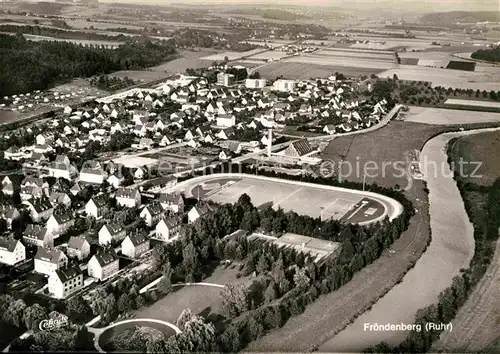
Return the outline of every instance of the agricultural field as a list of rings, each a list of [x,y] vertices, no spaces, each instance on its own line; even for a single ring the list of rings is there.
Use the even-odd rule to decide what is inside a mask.
[[[279,60],[285,57],[289,56],[286,52],[280,51],[266,51],[250,57],[247,59],[252,60],[264,60],[266,61],[271,59],[274,60]]]
[[[143,28],[142,26],[129,24],[133,21],[123,22],[97,22],[82,20],[67,20],[66,22],[70,28],[81,29],[90,28],[91,26],[95,29],[100,29],[105,30],[111,28],[125,28],[135,30],[142,30]]]
[[[22,34],[27,40],[36,41],[48,41],[67,42],[76,44],[80,44],[84,46],[103,46],[107,48],[114,49],[118,47],[124,43],[122,42],[103,41],[95,40],[90,40],[70,39],[51,37],[34,35],[26,34]]]
[[[396,60],[393,52],[378,51],[366,50],[344,49],[336,48],[328,48],[326,49],[321,49],[313,54],[315,55],[331,57],[354,58],[360,58],[364,59],[367,58],[392,62]]]
[[[367,75],[379,73],[381,69],[360,68],[337,65],[318,65],[310,63],[291,62],[287,60],[277,63],[269,63],[257,69],[263,78],[274,79],[275,77],[282,76],[288,79],[300,79],[321,78],[325,78],[332,75],[336,72],[340,72],[349,77]]]
[[[409,122],[439,125],[462,124],[484,123],[495,122],[500,122],[500,114],[491,112],[470,111],[449,109],[424,107],[410,106],[410,111],[406,114],[405,122]]]
[[[499,156],[500,148],[500,131],[496,131],[460,137],[454,143],[452,147],[452,157],[454,161],[458,161],[462,157],[465,162],[473,161],[481,163],[476,172],[476,164],[464,165],[463,170],[465,176],[471,176],[468,180],[474,183],[484,185],[491,185],[496,179],[500,177],[500,160]],[[479,178],[473,178],[473,173],[482,177]]]
[[[227,59],[231,61],[240,59],[244,57],[250,57],[259,53],[266,51],[266,49],[258,48],[256,49],[251,50],[244,52],[237,52],[227,51],[202,57],[200,58],[204,60],[217,61],[223,61],[227,56]]]
[[[253,40],[241,42],[242,43],[246,43],[261,46],[268,46],[274,48],[280,47],[284,45],[293,43],[296,41],[290,40],[285,40],[278,39],[274,40],[269,40],[263,41]]]
[[[399,79],[405,80],[420,81],[424,79],[432,81],[432,87],[441,86],[447,88],[471,89],[476,90],[497,91],[500,78],[500,72],[496,70],[487,71],[477,70],[474,72],[459,70],[444,69],[411,65],[399,65],[396,67],[379,73],[377,77],[384,78],[391,78],[396,74]]]
[[[486,101],[467,100],[463,99],[447,99],[445,102],[446,105],[458,105],[462,106],[479,107],[499,108],[500,110],[500,102]]]
[[[312,55],[307,55],[297,56],[287,59],[286,62],[310,64],[344,67],[378,70],[379,72],[397,67],[395,63],[384,59],[353,58],[338,56],[329,56],[310,54]]]
[[[180,52],[180,57],[178,58],[148,69],[156,73],[161,72],[171,75],[179,73],[183,73],[189,68],[197,69],[198,68],[202,68],[210,66],[213,63],[201,58],[203,57],[213,55],[218,55],[216,50],[204,49],[197,51],[189,51],[185,50]]]

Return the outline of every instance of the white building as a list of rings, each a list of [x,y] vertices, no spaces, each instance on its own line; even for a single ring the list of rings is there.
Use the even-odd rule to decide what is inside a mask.
[[[50,274],[48,281],[48,289],[50,294],[54,297],[59,299],[63,299],[79,290],[83,288],[84,285],[83,274],[78,266],[67,268],[61,268]]]
[[[122,254],[126,256],[134,259],[139,257],[150,249],[150,241],[145,234],[141,233],[135,233],[130,235],[125,238],[121,244],[121,250]]]
[[[36,272],[48,275],[50,275],[58,269],[66,267],[68,262],[68,259],[65,254],[61,251],[57,249],[47,249],[39,247],[34,260],[34,268]]]
[[[117,256],[113,253],[106,251],[101,251],[92,257],[88,263],[88,275],[102,281],[108,278],[119,271],[119,260]]]
[[[136,189],[132,188],[126,188],[120,187],[116,192],[116,201],[118,206],[124,206],[132,208],[133,207],[137,207],[141,205],[141,196],[140,192]]]
[[[184,200],[181,194],[179,193],[167,193],[169,194],[162,193],[159,197],[159,201],[162,207],[165,211],[170,211],[174,213],[183,213],[184,211]]]
[[[156,238],[161,240],[165,242],[171,241],[175,239],[179,236],[181,229],[182,224],[179,218],[174,217],[170,218],[164,218],[157,224],[155,229],[156,233]]]
[[[107,198],[104,194],[100,194],[93,197],[89,200],[85,206],[85,209],[87,216],[92,216],[98,220],[102,218],[107,212],[109,208],[108,207],[108,202]]]
[[[25,246],[18,240],[12,238],[0,237],[0,263],[6,264],[11,266],[16,264],[25,260],[26,256]]]
[[[103,245],[116,244],[122,241],[126,236],[126,229],[122,225],[118,224],[106,224],[99,230],[98,235],[99,244]]]
[[[220,127],[231,127],[236,125],[236,117],[233,115],[227,114],[223,114],[218,116],[216,121],[216,125]]]
[[[164,214],[164,210],[161,205],[161,204],[157,202],[154,202],[144,207],[142,211],[141,210],[140,215],[145,221],[147,226],[151,227],[157,224]]]
[[[233,85],[235,81],[235,76],[232,74],[228,74],[224,73],[220,72],[222,73],[217,74],[217,83],[218,85],[227,86],[225,87]]]
[[[71,211],[67,210],[59,213],[53,213],[48,220],[46,224],[47,231],[54,235],[54,237],[64,234],[74,225],[75,220],[73,215]]]
[[[188,213],[188,223],[193,223],[201,217],[211,211],[212,211],[212,208],[207,205],[203,204],[201,205],[197,205],[192,208]]]
[[[86,259],[90,254],[90,245],[88,241],[83,237],[78,237],[72,236],[68,242],[67,251],[68,257],[76,258],[80,261]]]
[[[294,91],[295,89],[296,84],[294,80],[289,80],[279,79],[281,80],[276,80],[273,84],[273,89],[279,91],[283,92],[287,92]]]
[[[47,231],[47,228],[41,225],[33,224],[28,224],[23,234],[22,238],[25,244],[29,246],[33,246],[45,248],[52,248],[54,245],[54,239],[51,233]]]
[[[265,87],[266,87],[267,82],[266,79],[246,79],[245,84],[246,88],[253,89],[261,89]]]

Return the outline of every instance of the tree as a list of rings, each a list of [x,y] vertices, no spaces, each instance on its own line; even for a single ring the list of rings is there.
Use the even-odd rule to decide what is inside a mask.
[[[186,323],[190,321],[192,319],[193,315],[190,309],[184,309],[178,318],[176,322],[176,325],[182,332],[183,330],[184,332]]]
[[[42,320],[48,319],[48,314],[46,310],[41,306],[37,303],[36,303],[31,306],[27,307],[24,311],[23,317],[23,321],[27,329],[35,332],[39,330],[39,325]]]
[[[306,269],[295,266],[295,273],[293,277],[294,283],[296,287],[300,289],[306,289],[310,282],[310,278],[307,276]]]
[[[9,322],[13,324],[14,326],[19,327],[21,326],[23,317],[23,313],[27,306],[26,306],[25,302],[21,299],[17,299],[10,304],[4,314],[4,319]]]
[[[224,309],[228,316],[235,317],[244,312],[248,310],[248,302],[246,290],[244,284],[236,284],[226,283],[224,288],[221,292],[222,301]]]
[[[80,323],[85,323],[85,320],[89,318],[92,314],[92,310],[87,302],[81,295],[77,295],[69,300],[67,305],[67,309],[69,317],[71,318],[73,322]]]
[[[289,286],[289,282],[285,275],[282,255],[280,254],[278,260],[275,264],[272,272],[271,275],[274,281],[278,288],[278,295],[281,295],[288,291]]]
[[[191,241],[183,250],[182,252],[183,256],[183,265],[185,270],[186,276],[191,275],[194,279],[194,275],[198,270],[198,254],[194,245]]]
[[[259,274],[265,274],[267,271],[269,267],[269,265],[266,254],[263,252],[260,257],[259,260],[259,261],[256,266],[256,270],[258,273]]]
[[[158,284],[158,289],[161,293],[166,294],[167,294],[172,291],[172,285],[171,280],[173,272],[170,262],[167,261],[164,265],[163,268],[162,273],[163,271],[163,276],[159,283]]]
[[[276,299],[277,295],[276,290],[276,286],[274,282],[272,281],[271,281],[266,289],[264,293],[264,298],[266,303],[269,303]]]
[[[122,294],[121,294],[118,300],[117,305],[119,313],[125,313],[133,309],[134,305],[134,301],[133,300],[128,293],[124,293]]]

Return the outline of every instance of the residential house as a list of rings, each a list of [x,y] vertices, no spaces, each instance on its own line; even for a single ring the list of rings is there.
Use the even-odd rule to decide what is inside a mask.
[[[231,127],[235,125],[236,125],[236,118],[234,115],[226,114],[222,114],[217,117],[216,125],[220,127]]]
[[[35,139],[36,139],[36,144],[39,145],[51,145],[54,140],[54,134],[50,132],[43,132],[45,133],[38,134]]]
[[[125,179],[125,178],[121,173],[117,173],[115,172],[108,177],[107,181],[113,188],[117,189],[122,184]]]
[[[140,212],[140,216],[145,220],[146,224],[150,227],[154,226],[163,216],[165,211],[164,210],[159,202],[154,202],[144,207],[142,211]]]
[[[75,266],[67,268],[61,268],[51,273],[48,279],[48,289],[50,294],[54,297],[59,299],[63,299],[81,289],[84,287],[84,283],[83,274],[79,266],[75,265]]]
[[[112,224],[107,224],[103,225],[101,229],[99,230],[98,235],[99,244],[103,245],[107,245],[112,244],[114,245],[122,241],[126,236],[126,230],[123,225],[115,223],[110,223]]]
[[[125,238],[121,244],[121,250],[122,254],[128,257],[133,259],[138,258],[150,249],[150,241],[147,237],[145,233],[138,232],[129,235]]]
[[[119,271],[119,259],[113,251],[101,251],[92,257],[88,263],[88,275],[102,281],[108,278],[113,275]]]
[[[60,235],[64,234],[74,225],[75,221],[73,214],[71,210],[65,210],[63,211],[55,212],[51,215],[46,224],[47,230],[53,234],[56,239]]]
[[[335,133],[336,129],[335,130],[335,125],[333,124],[328,124],[324,126],[323,131],[324,132],[331,135]]]
[[[152,148],[153,144],[154,143],[152,139],[148,138],[141,138],[138,147],[140,149],[146,149],[150,150]]]
[[[68,208],[71,206],[72,201],[70,197],[67,193],[61,192],[51,192],[48,198],[53,207],[55,207],[58,205],[62,205]]]
[[[166,242],[176,239],[179,235],[181,230],[182,224],[181,220],[177,217],[172,217],[168,218],[162,218],[155,228],[156,232],[156,238]]]
[[[141,205],[141,195],[139,191],[137,189],[133,188],[126,188],[120,187],[116,192],[116,201],[118,206],[124,206],[132,208],[133,207],[137,207]]]
[[[41,225],[33,224],[28,224],[23,234],[22,239],[27,246],[33,246],[45,248],[50,248],[54,247],[54,239],[52,233],[48,232],[47,228]]]
[[[170,211],[174,213],[183,213],[184,211],[184,200],[181,194],[179,193],[167,193],[169,194],[162,193],[159,197],[159,201],[162,207],[165,211]]]
[[[85,163],[80,172],[79,180],[82,182],[94,184],[102,184],[107,179],[108,175],[106,171],[102,167],[100,163],[95,161],[90,161]]]
[[[58,249],[50,249],[39,247],[35,256],[34,261],[34,268],[36,272],[43,274],[50,275],[59,269],[66,267],[68,263],[68,259],[66,255],[62,251]]]
[[[26,258],[26,254],[25,247],[20,241],[13,238],[4,237],[0,236],[0,263],[12,266],[16,264],[25,260]]]
[[[103,194],[99,194],[90,198],[86,204],[85,209],[87,216],[93,216],[97,220],[101,219],[108,211],[109,209],[107,196]]]
[[[43,197],[39,198],[35,198],[23,201],[22,203],[27,206],[30,212],[31,219],[35,222],[40,222],[41,220],[45,220],[49,218],[52,214],[54,209],[52,205],[47,197]]]
[[[67,253],[68,257],[72,258],[76,258],[81,261],[87,258],[90,254],[90,245],[88,241],[84,237],[80,237],[72,236],[69,241],[67,247]]]
[[[55,161],[49,166],[49,172],[50,176],[57,178],[64,178],[70,181],[75,174],[76,170],[71,166],[70,161],[68,157],[64,155],[57,155]]]
[[[209,205],[205,204],[201,204],[193,207],[188,213],[188,223],[193,223],[211,211],[212,211],[212,209]]]

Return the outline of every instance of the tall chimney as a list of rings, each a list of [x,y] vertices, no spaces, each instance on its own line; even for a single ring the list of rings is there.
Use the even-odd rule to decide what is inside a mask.
[[[268,158],[272,157],[271,156],[272,150],[272,129],[269,129],[268,135],[268,139],[267,154]]]

